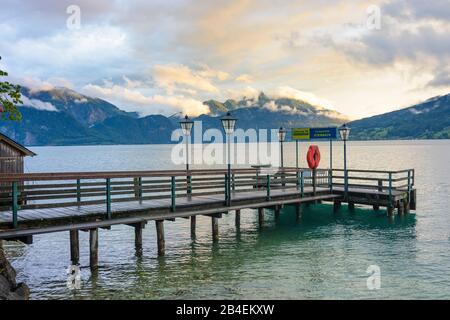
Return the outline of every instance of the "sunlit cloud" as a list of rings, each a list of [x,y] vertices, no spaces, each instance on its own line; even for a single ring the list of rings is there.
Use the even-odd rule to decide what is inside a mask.
[[[257,97],[261,91],[279,97],[293,97],[326,108],[331,108],[355,118],[386,112],[438,95],[447,93],[450,89],[450,49],[448,39],[450,35],[450,1],[393,0],[281,1],[260,0],[212,1],[198,0],[154,1],[84,0],[76,1],[81,9],[81,29],[68,31],[66,25],[68,1],[24,1],[0,0],[0,28],[2,35],[0,42],[1,66],[8,70],[12,78],[27,86],[44,89],[56,86],[67,86],[117,103],[118,107],[146,114],[153,112],[168,114],[174,111],[187,112],[190,107],[193,115],[206,112],[202,101],[213,99],[223,101],[230,98],[238,100],[244,97]],[[373,30],[366,28],[368,6],[379,6],[381,14],[381,29]]]
[[[180,112],[194,116],[209,112],[209,108],[200,101],[192,98],[181,95],[174,95],[170,96],[157,94],[151,95],[144,94],[137,89],[115,84],[111,85],[107,84],[103,86],[92,84],[88,84],[81,90],[86,94],[96,96],[115,103],[120,106],[123,110],[133,112],[138,112],[141,116],[145,116],[153,114],[163,114],[167,115],[173,113]]]
[[[28,98],[29,97],[23,95],[21,98],[23,107],[29,107],[34,108],[39,110],[50,111],[58,111],[56,107],[52,104],[51,103],[42,101],[38,99]]]

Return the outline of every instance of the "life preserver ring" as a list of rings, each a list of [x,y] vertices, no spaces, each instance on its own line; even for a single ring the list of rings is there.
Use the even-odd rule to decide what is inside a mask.
[[[319,149],[317,145],[311,145],[308,150],[307,155],[307,159],[308,165],[310,169],[314,169],[318,168],[320,161],[320,153]]]

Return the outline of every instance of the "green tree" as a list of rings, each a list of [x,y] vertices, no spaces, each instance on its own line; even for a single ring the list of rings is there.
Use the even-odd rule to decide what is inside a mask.
[[[21,87],[19,85],[15,85],[7,81],[2,81],[1,77],[5,77],[8,76],[8,73],[0,69],[0,119],[3,120],[9,120],[18,121],[22,119],[22,116],[19,110],[17,105],[22,104],[20,91]]]

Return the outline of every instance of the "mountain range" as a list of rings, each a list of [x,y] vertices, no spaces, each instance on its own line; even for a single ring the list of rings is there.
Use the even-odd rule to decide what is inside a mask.
[[[87,96],[66,88],[56,88],[49,90],[34,90],[24,87],[21,92],[24,106],[20,108],[24,119],[20,122],[0,121],[0,131],[24,145],[76,145],[170,143],[172,131],[179,128],[179,116],[152,115],[141,117],[135,112],[127,112],[104,100]],[[273,129],[280,128],[337,126],[349,121],[347,117],[335,111],[311,104],[305,101],[290,98],[270,97],[261,92],[257,98],[243,98],[239,101],[231,99],[221,102],[212,99],[204,102],[209,108],[210,112],[192,119],[202,121],[203,131],[210,128],[221,128],[220,117],[229,110],[238,120],[235,127],[245,129]],[[352,139],[404,139],[427,138],[450,138],[450,95],[433,98],[409,108],[351,122]]]

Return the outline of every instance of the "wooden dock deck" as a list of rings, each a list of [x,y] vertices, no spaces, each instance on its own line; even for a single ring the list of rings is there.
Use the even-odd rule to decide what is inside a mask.
[[[142,249],[142,229],[148,221],[154,220],[158,237],[158,253],[164,256],[164,236],[163,221],[179,218],[191,219],[191,235],[195,237],[196,216],[201,215],[211,216],[212,222],[213,240],[218,240],[218,219],[224,214],[235,211],[237,226],[240,220],[240,209],[253,208],[258,210],[260,223],[267,208],[275,210],[276,216],[284,206],[291,205],[296,208],[297,218],[301,216],[301,204],[325,201],[334,202],[334,210],[338,210],[342,202],[348,203],[350,211],[356,204],[371,205],[376,210],[386,206],[388,216],[392,216],[395,207],[401,215],[415,208],[414,170],[388,171],[348,170],[346,191],[344,171],[340,169],[312,171],[308,169],[285,168],[276,172],[266,171],[262,169],[235,169],[228,178],[226,170],[158,171],[127,171],[119,172],[47,173],[11,174],[0,177],[0,239],[19,240],[30,244],[33,235],[53,232],[70,231],[72,264],[77,264],[79,256],[78,231],[90,231],[91,251],[98,247],[98,228],[107,228],[119,224],[126,224],[135,227],[137,255]],[[91,267],[96,268],[97,252],[92,252]]]

